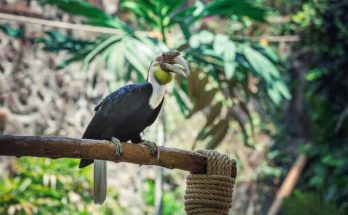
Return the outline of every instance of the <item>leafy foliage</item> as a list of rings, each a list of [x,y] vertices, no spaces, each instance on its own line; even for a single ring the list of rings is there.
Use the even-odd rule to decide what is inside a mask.
[[[121,21],[117,18],[109,15],[103,11],[95,7],[89,3],[85,1],[81,0],[41,0],[40,3],[43,4],[49,4],[57,6],[57,7],[63,11],[72,15],[79,16],[85,18],[85,23],[98,26],[102,26],[116,28],[121,28],[125,30],[128,30],[126,25]]]
[[[8,24],[2,24],[4,25],[0,25],[0,29],[6,34],[12,37],[19,38],[21,38],[23,35],[23,30],[19,28],[15,28]]]
[[[268,108],[279,104],[284,99],[289,99],[290,95],[279,70],[279,60],[269,47],[252,44],[248,42],[231,40],[229,36],[224,34],[217,34],[204,30],[191,35],[191,28],[205,17],[217,16],[229,19],[232,14],[241,17],[245,16],[263,22],[266,11],[248,1],[233,1],[219,0],[211,1],[207,4],[197,1],[194,5],[186,6],[186,0],[173,1],[143,0],[139,1],[125,0],[120,2],[121,8],[135,14],[144,30],[156,30],[160,32],[162,38],[153,38],[144,33],[135,31],[131,25],[124,22],[118,17],[114,17],[84,1],[76,0],[42,0],[41,4],[51,4],[72,15],[81,17],[85,23],[119,29],[119,35],[102,35],[94,42],[73,39],[55,32],[47,32],[47,37],[37,40],[45,44],[45,50],[56,51],[60,49],[67,50],[71,53],[71,58],[59,63],[57,68],[62,68],[68,64],[77,61],[83,61],[85,69],[94,61],[98,61],[105,65],[112,74],[119,80],[142,82],[146,79],[146,72],[152,60],[160,52],[168,49],[166,45],[168,33],[172,31],[175,25],[179,25],[182,33],[186,39],[183,45],[171,48],[177,48],[184,52],[194,73],[187,81],[179,78],[173,92],[182,113],[188,118],[198,112],[204,112],[207,118],[207,122],[197,136],[197,140],[208,140],[207,148],[216,148],[234,126],[229,122],[234,121],[239,125],[245,144],[250,145],[249,137],[253,135],[253,124],[251,114],[248,107],[250,101],[264,100],[262,108]],[[250,89],[251,83],[255,78],[259,84],[254,84],[254,90]],[[274,104],[268,103],[269,99]]]
[[[78,174],[71,174],[71,171],[78,171],[76,167],[79,161],[70,159],[62,160],[54,160],[39,158],[20,158],[16,164],[16,171],[14,176],[9,178],[5,177],[0,179],[0,214],[50,214],[54,213],[65,214],[89,214],[95,207],[90,198],[92,194],[91,188],[92,184],[89,169],[83,170]],[[110,207],[108,204],[100,210],[104,212],[110,212],[115,206]],[[120,209],[113,211],[120,212]],[[117,204],[115,201],[111,204]]]
[[[120,80],[144,81],[146,77],[146,69],[156,54],[167,49],[166,44],[168,34],[175,25],[179,25],[187,41],[186,48],[181,48],[196,74],[192,75],[188,80],[179,79],[173,93],[176,98],[181,111],[188,117],[200,111],[204,111],[208,119],[206,124],[198,135],[196,140],[204,140],[209,138],[207,148],[216,148],[229,131],[231,118],[237,122],[243,135],[245,143],[249,145],[248,138],[253,132],[253,125],[250,113],[247,106],[248,101],[259,96],[268,98],[277,106],[284,98],[289,99],[290,95],[276,65],[279,61],[268,47],[252,45],[247,42],[239,42],[231,40],[227,35],[220,34],[216,35],[205,30],[192,35],[190,29],[194,24],[205,17],[214,16],[228,17],[232,14],[239,16],[246,16],[259,21],[264,21],[265,10],[255,6],[248,1],[233,1],[217,0],[204,4],[198,1],[192,6],[185,6],[186,1],[167,1],[147,0],[137,1],[127,0],[121,1],[121,8],[134,13],[145,30],[158,30],[161,34],[162,41],[135,32],[132,27],[85,2],[70,0],[60,1],[50,0],[45,3],[53,4],[69,14],[85,17],[87,23],[115,28],[121,30],[119,35],[103,35],[91,46],[84,46],[69,59],[61,64],[60,67],[76,60],[83,60],[86,67],[95,59],[105,62],[108,69]],[[254,93],[249,88],[249,77],[260,79],[262,92]],[[221,104],[221,108],[216,108],[216,104]],[[246,120],[249,124],[249,130],[245,124]],[[231,99],[226,101],[225,97]]]
[[[298,191],[295,191],[291,198],[285,199],[284,208],[285,215],[328,215],[326,214],[335,215],[343,215],[343,212],[342,212],[337,208],[333,202],[325,202],[320,194],[321,193],[302,193]]]
[[[310,115],[313,125],[313,129],[316,135],[315,142],[308,152],[313,162],[309,172],[305,175],[309,180],[309,187],[325,191],[325,198],[343,205],[347,208],[346,200],[348,196],[348,186],[346,182],[348,160],[347,156],[348,149],[347,145],[348,141],[347,95],[348,91],[348,78],[345,72],[348,64],[347,56],[348,44],[347,40],[343,39],[348,29],[348,28],[342,24],[348,21],[347,17],[342,13],[348,9],[348,4],[343,4],[338,1],[331,3],[324,2],[316,5],[307,2],[307,7],[314,11],[315,17],[310,18],[309,27],[305,32],[309,39],[307,42],[308,46],[314,46],[316,57],[314,60],[311,72],[307,74],[307,78],[309,86],[307,93],[307,97],[311,110]]]
[[[186,94],[193,103],[192,108],[187,108],[190,116],[199,111],[205,111],[207,120],[206,123],[197,136],[196,140],[203,140],[209,138],[207,147],[212,149],[217,147],[228,132],[230,127],[229,123],[231,119],[235,120],[238,124],[243,135],[245,144],[249,145],[248,138],[253,132],[253,124],[251,114],[247,107],[248,101],[259,96],[265,97],[261,92],[267,92],[267,96],[274,104],[278,104],[284,99],[290,99],[290,94],[275,64],[267,54],[272,53],[267,47],[259,46],[254,46],[246,42],[240,42],[231,40],[227,35],[220,34],[216,35],[207,31],[203,31],[192,36],[189,42],[190,46],[184,50],[193,67],[196,68],[202,68],[205,73],[203,76],[198,72],[192,74],[187,81],[187,87]],[[262,90],[254,92],[250,89],[250,77],[257,78],[262,83],[260,87]],[[178,99],[178,103],[182,102],[184,99]],[[248,122],[250,129],[245,127]],[[180,79],[181,83],[186,81]],[[200,74],[204,79],[199,78]],[[221,114],[226,111],[228,114]]]
[[[264,21],[265,10],[255,6],[248,1],[237,1],[219,0],[211,1],[206,4],[198,0],[193,6],[185,7],[186,0],[173,1],[169,0],[160,1],[156,0],[142,0],[138,1],[128,0],[122,0],[120,6],[134,13],[146,23],[145,26],[150,25],[151,27],[160,31],[165,42],[166,35],[170,28],[177,24],[180,26],[187,40],[191,35],[189,29],[194,23],[206,17],[213,16],[229,16],[232,14],[239,16],[246,16],[259,21]]]
[[[48,31],[44,33],[46,33],[47,37],[37,39],[37,42],[40,42],[44,44],[44,49],[48,51],[51,51],[66,50],[70,52],[74,52],[78,51],[83,47],[90,46],[94,44],[94,43],[90,41],[76,40],[60,33],[55,31]]]
[[[163,208],[163,215],[180,214],[184,214],[183,209],[184,208],[182,203],[180,202],[182,197],[183,193],[181,193],[179,189],[174,189],[176,190],[166,190],[166,192],[163,192],[163,200],[162,204]],[[146,205],[149,205],[154,206],[155,204],[155,194],[154,196],[155,190],[155,184],[154,180],[152,180],[148,179],[147,181],[146,179],[146,185],[143,194]],[[148,213],[151,214],[153,213]]]
[[[288,31],[300,32],[303,38],[296,48],[300,57],[305,56],[310,56],[308,62],[304,62],[310,69],[305,76],[305,80],[304,96],[306,111],[303,115],[308,117],[309,132],[305,134],[309,137],[312,144],[300,144],[300,146],[309,158],[308,164],[300,180],[298,188],[305,192],[308,191],[321,191],[325,201],[335,202],[341,208],[348,210],[347,200],[348,196],[347,172],[348,160],[347,156],[348,150],[348,120],[347,116],[348,94],[348,77],[346,73],[348,62],[347,57],[348,43],[346,39],[346,33],[348,28],[342,24],[348,21],[347,16],[343,15],[348,8],[347,2],[339,1],[321,1],[317,2],[309,1],[301,1],[300,10],[293,14]],[[294,162],[285,157],[281,157],[282,162],[286,161],[287,163]],[[293,80],[294,88],[297,88],[298,78]],[[289,145],[290,150],[293,149],[293,145]],[[291,128],[287,127],[287,134]],[[290,134],[288,138],[294,138]]]

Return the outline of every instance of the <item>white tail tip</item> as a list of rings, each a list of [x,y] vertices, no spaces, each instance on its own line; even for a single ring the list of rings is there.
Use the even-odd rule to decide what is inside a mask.
[[[102,160],[94,160],[94,200],[95,204],[103,204],[106,198],[107,182],[107,165],[106,161]]]

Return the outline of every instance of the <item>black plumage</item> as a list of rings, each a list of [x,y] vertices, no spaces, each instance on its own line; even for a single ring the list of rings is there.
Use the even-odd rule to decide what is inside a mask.
[[[138,143],[142,142],[141,137],[141,132],[155,121],[160,111],[163,101],[154,109],[149,105],[150,98],[153,90],[151,83],[141,83],[137,84],[132,84],[124,86],[106,97],[96,108],[96,113],[88,126],[82,138],[89,139],[111,140],[112,136],[118,138],[121,142],[125,142],[131,140],[132,143]],[[82,168],[91,164],[94,160],[86,159],[81,159],[79,167]]]

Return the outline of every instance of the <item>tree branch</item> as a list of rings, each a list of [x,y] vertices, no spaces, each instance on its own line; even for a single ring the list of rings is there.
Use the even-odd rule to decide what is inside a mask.
[[[73,23],[57,21],[30,17],[10,14],[0,12],[0,19],[1,19],[18,22],[22,23],[26,23],[40,25],[58,28],[59,28],[84,31],[97,33],[114,34],[118,34],[123,33],[122,30],[117,29],[108,27],[104,27],[89,25]],[[135,33],[140,34],[146,34],[143,32],[138,31]]]
[[[41,25],[56,28],[68,29],[73,30],[77,30],[89,32],[109,34],[120,34],[124,32],[119,29],[114,28],[97,26],[82,24],[73,23],[58,21],[32,17],[17,15],[1,12],[4,10],[0,9],[0,19],[22,23],[25,23],[37,25]],[[301,38],[297,35],[293,35],[273,36],[269,36],[257,37],[237,36],[233,36],[233,39],[242,40],[247,40],[258,41],[261,39],[265,39],[271,42],[279,43],[282,42],[298,42]],[[153,32],[135,31],[135,35],[145,35],[159,38],[157,34]]]
[[[175,168],[189,171],[195,173],[206,173],[206,167],[207,161],[206,157],[198,153],[179,149],[163,147],[158,147],[160,155],[158,161],[156,156],[152,156],[146,146],[140,144],[122,143],[123,151],[122,155],[118,158],[116,158],[115,147],[110,141],[100,140],[80,139],[64,137],[23,136],[9,136],[5,135],[0,137],[0,155],[15,156],[19,157],[24,156],[47,157],[52,159],[63,158],[77,158],[98,159],[119,162],[125,162],[144,165],[156,165],[171,169]],[[232,168],[231,177],[236,177],[236,168]]]

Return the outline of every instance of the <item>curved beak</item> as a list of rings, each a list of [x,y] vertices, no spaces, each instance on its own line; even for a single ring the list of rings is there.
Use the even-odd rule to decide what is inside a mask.
[[[184,58],[179,55],[173,58],[173,63],[163,63],[164,68],[165,66],[166,71],[175,73],[183,76],[187,78],[187,77],[190,73],[190,71],[187,63]]]

